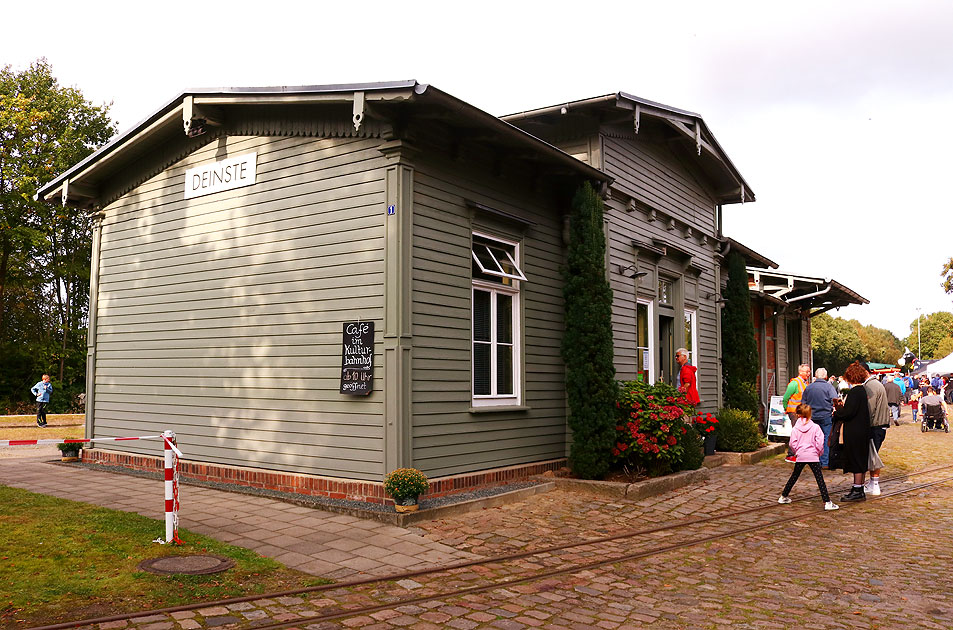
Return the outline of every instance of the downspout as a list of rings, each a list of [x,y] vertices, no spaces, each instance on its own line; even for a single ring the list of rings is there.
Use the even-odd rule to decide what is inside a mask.
[[[718,252],[718,255],[724,258],[730,252],[731,248],[731,241],[727,239],[722,242],[724,249]]]
[[[90,215],[93,220],[93,224],[89,294],[87,344],[87,361],[85,415],[85,435],[91,439],[94,435],[94,411],[97,333],[98,307],[98,286],[99,282],[102,222],[105,214],[100,211]]]

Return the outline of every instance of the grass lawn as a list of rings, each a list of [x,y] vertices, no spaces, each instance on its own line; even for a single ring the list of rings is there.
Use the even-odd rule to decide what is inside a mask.
[[[52,425],[45,428],[36,427],[35,422],[32,427],[28,426],[14,428],[6,427],[0,428],[0,440],[34,440],[57,439],[81,439],[85,437],[85,426],[76,426],[56,427]]]
[[[85,414],[48,414],[47,418],[48,428],[72,425],[83,425],[85,421]],[[31,426],[36,427],[36,415],[0,415],[0,427],[27,427]]]
[[[179,534],[184,542],[183,546],[161,545],[151,541],[165,532],[163,523],[142,516],[0,486],[0,627],[29,627],[120,613],[292,589],[321,584],[327,581],[295,571],[249,550],[229,545],[183,530]],[[136,570],[140,561],[161,556],[194,554],[211,553],[235,559],[236,566],[222,573],[203,576],[159,576]]]

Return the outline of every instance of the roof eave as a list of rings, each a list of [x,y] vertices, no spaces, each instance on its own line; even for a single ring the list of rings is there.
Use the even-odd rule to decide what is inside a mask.
[[[108,162],[121,158],[125,151],[150,135],[182,124],[183,103],[190,96],[195,105],[214,106],[225,106],[237,104],[294,104],[352,102],[357,92],[363,92],[365,100],[409,100],[420,98],[439,102],[481,124],[494,127],[515,141],[526,144],[582,176],[600,182],[611,182],[611,177],[536,137],[471,105],[433,87],[412,81],[359,84],[252,88],[198,88],[185,90],[148,117],[111,140],[105,145],[46,184],[40,187],[36,195],[36,199],[51,200],[61,196],[65,186],[70,200],[88,203],[96,198],[75,189],[73,184],[82,184],[83,178],[91,174]]]
[[[744,203],[756,201],[756,195],[729,158],[703,119],[699,114],[639,97],[621,91],[616,93],[593,97],[502,116],[502,120],[509,122],[529,119],[556,113],[568,113],[569,111],[609,105],[635,112],[638,107],[638,116],[642,115],[674,120],[684,124],[689,122],[697,123],[703,134],[711,140],[711,148],[712,154],[732,180],[736,181],[737,187],[729,192],[717,196],[718,202],[722,204]]]

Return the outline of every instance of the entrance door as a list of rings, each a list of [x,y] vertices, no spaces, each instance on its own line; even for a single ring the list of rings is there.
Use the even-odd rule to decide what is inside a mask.
[[[665,382],[674,386],[675,380],[673,368],[675,364],[674,359],[674,353],[675,349],[674,342],[675,321],[673,317],[661,315],[659,317],[658,361],[659,371],[659,380]]]

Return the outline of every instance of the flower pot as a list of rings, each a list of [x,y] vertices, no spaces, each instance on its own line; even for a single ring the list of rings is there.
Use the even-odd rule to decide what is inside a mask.
[[[395,510],[399,513],[409,513],[417,511],[419,509],[419,505],[415,503],[410,505],[402,505],[396,502],[395,506]]]
[[[68,455],[64,455],[60,458],[62,462],[75,462],[79,461],[80,458],[77,456]]]
[[[716,442],[717,436],[714,434],[709,434],[704,437],[704,451],[706,456],[714,455],[716,450]]]

